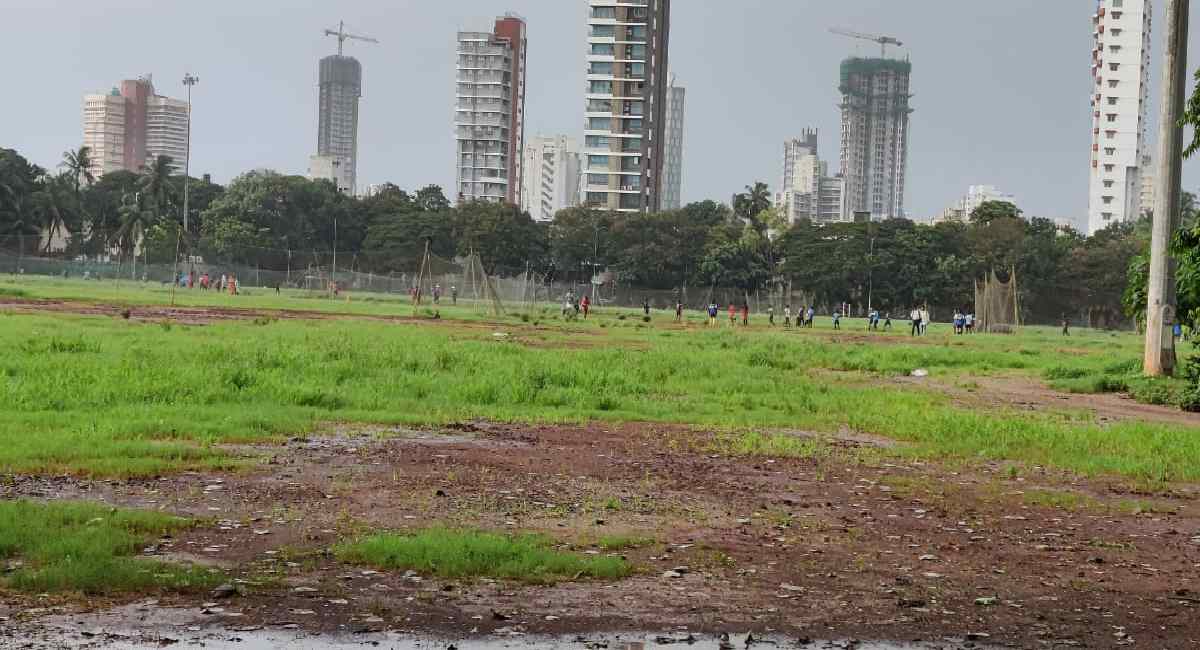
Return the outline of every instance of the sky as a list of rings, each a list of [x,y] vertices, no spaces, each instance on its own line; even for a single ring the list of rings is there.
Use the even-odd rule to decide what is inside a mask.
[[[15,148],[40,166],[53,167],[82,140],[82,95],[106,91],[123,79],[152,73],[159,94],[183,97],[182,76],[189,71],[201,78],[193,94],[193,175],[208,173],[222,183],[247,170],[261,168],[303,174],[316,146],[318,59],[336,51],[336,40],[321,33],[344,19],[349,29],[381,40],[379,45],[348,41],[345,47],[364,67],[359,139],[359,184],[391,182],[405,188],[454,185],[454,49],[457,30],[488,30],[494,17],[512,10],[527,19],[529,43],[526,137],[561,133],[583,138],[586,0],[323,0],[0,0],[0,60],[10,62],[0,74],[6,93],[0,104],[0,147]],[[783,141],[806,128],[819,128],[821,157],[837,168],[839,62],[848,55],[878,55],[878,45],[830,34],[830,26],[898,37],[914,66],[906,210],[915,218],[932,216],[951,204],[973,184],[990,184],[1015,195],[1026,214],[1084,220],[1087,204],[1091,111],[1089,104],[1092,0],[673,0],[670,67],[686,90],[683,201],[724,200],[756,180],[780,184]],[[1156,142],[1159,67],[1163,37],[1162,0],[1156,0],[1149,142]],[[1185,162],[1184,189],[1200,190],[1200,160]],[[1200,58],[1200,28],[1192,20],[1190,51]]]

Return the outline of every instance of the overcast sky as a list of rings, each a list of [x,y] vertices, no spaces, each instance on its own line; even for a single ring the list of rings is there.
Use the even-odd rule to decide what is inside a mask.
[[[347,50],[364,64],[360,125],[359,184],[389,181],[410,189],[430,183],[454,186],[453,95],[455,32],[460,29],[488,29],[493,16],[512,10],[527,18],[529,35],[527,135],[563,133],[582,136],[586,0],[205,0],[0,0],[3,99],[0,103],[0,146],[18,149],[43,166],[56,166],[63,151],[81,143],[82,94],[108,90],[120,80],[151,72],[160,94],[183,96],[181,77],[189,70],[201,78],[194,95],[193,174],[209,172],[221,183],[252,167],[303,174],[316,145],[317,61],[337,48],[321,31],[342,19],[353,29],[381,39],[379,46],[348,41]],[[907,209],[915,218],[933,215],[962,195],[969,184],[993,184],[1016,195],[1027,214],[1082,220],[1086,210],[1091,120],[1089,104],[1092,0],[674,0],[670,60],[687,95],[683,200],[723,200],[757,178],[778,186],[783,140],[810,126],[821,129],[821,156],[837,167],[838,65],[847,54],[878,55],[878,46],[829,34],[831,25],[891,35],[904,41],[914,67]],[[1162,51],[1162,0],[1156,0],[1153,60],[1157,69]],[[1185,164],[1185,189],[1200,189],[1200,162]],[[1192,60],[1200,59],[1200,28],[1192,27]],[[1157,115],[1158,94],[1155,74],[1151,113]]]

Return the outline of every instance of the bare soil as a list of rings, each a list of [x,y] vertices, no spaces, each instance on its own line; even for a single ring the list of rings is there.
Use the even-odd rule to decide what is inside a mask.
[[[528,426],[472,422],[438,432],[332,426],[326,435],[270,446],[236,448],[261,460],[253,470],[235,474],[188,474],[135,481],[94,481],[65,477],[8,477],[0,490],[2,498],[84,498],[199,517],[204,523],[174,538],[157,539],[143,554],[224,567],[243,593],[227,599],[159,594],[159,605],[201,609],[187,624],[205,629],[302,629],[314,632],[391,632],[463,636],[510,632],[555,635],[624,630],[752,631],[797,638],[913,640],[974,639],[1017,647],[1191,647],[1200,640],[1200,512],[1186,490],[1156,496],[1144,513],[1108,506],[1125,497],[1119,486],[1047,472],[1013,479],[996,466],[956,468],[906,461],[865,441],[837,441],[836,453],[818,458],[744,458],[716,455],[710,433],[685,427],[632,423],[577,426]],[[580,552],[603,553],[594,544],[601,536],[632,535],[654,540],[646,546],[621,551],[638,569],[633,577],[612,583],[580,580],[547,587],[491,581],[449,581],[338,563],[328,549],[335,543],[377,529],[410,530],[439,525],[543,533]],[[123,601],[61,602],[6,593],[0,601],[0,633],[33,629],[47,614],[107,608]],[[1075,509],[1034,506],[1025,498],[1035,489],[1074,492],[1095,501]]]

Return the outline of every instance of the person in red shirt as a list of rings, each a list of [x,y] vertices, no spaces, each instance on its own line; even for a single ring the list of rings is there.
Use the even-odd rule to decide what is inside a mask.
[[[744,302],[742,306],[742,310],[743,326],[749,326],[749,308],[748,303]]]
[[[589,314],[590,302],[588,296],[584,295],[580,302],[580,306],[583,314],[583,318],[586,320]]]
[[[728,309],[730,325],[732,327],[736,325],[736,308],[735,304],[731,302]]]

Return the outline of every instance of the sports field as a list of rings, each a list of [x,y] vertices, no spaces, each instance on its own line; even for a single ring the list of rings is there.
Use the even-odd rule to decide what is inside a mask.
[[[890,331],[868,332],[864,320],[818,317],[813,329],[786,329],[755,313],[748,327],[692,312],[677,324],[672,313],[601,307],[587,319],[562,317],[559,306],[509,306],[500,318],[466,302],[413,307],[406,296],[313,294],[250,288],[238,296],[139,284],[8,277],[0,280],[0,492],[0,553],[11,565],[0,581],[13,622],[42,593],[69,609],[85,594],[121,604],[153,594],[165,603],[199,606],[221,585],[225,611],[266,626],[300,609],[303,626],[325,631],[369,619],[371,628],[462,634],[521,620],[530,632],[565,633],[653,627],[684,619],[697,628],[771,630],[827,638],[930,639],[976,631],[1019,646],[1046,638],[1109,643],[1114,624],[1140,639],[1200,638],[1189,577],[1200,571],[1200,514],[1193,505],[1200,476],[1200,418],[1172,406],[1188,388],[1180,381],[1140,378],[1141,341],[1135,334],[1030,327],[1014,335],[957,335],[944,323],[915,338],[902,320]]]

